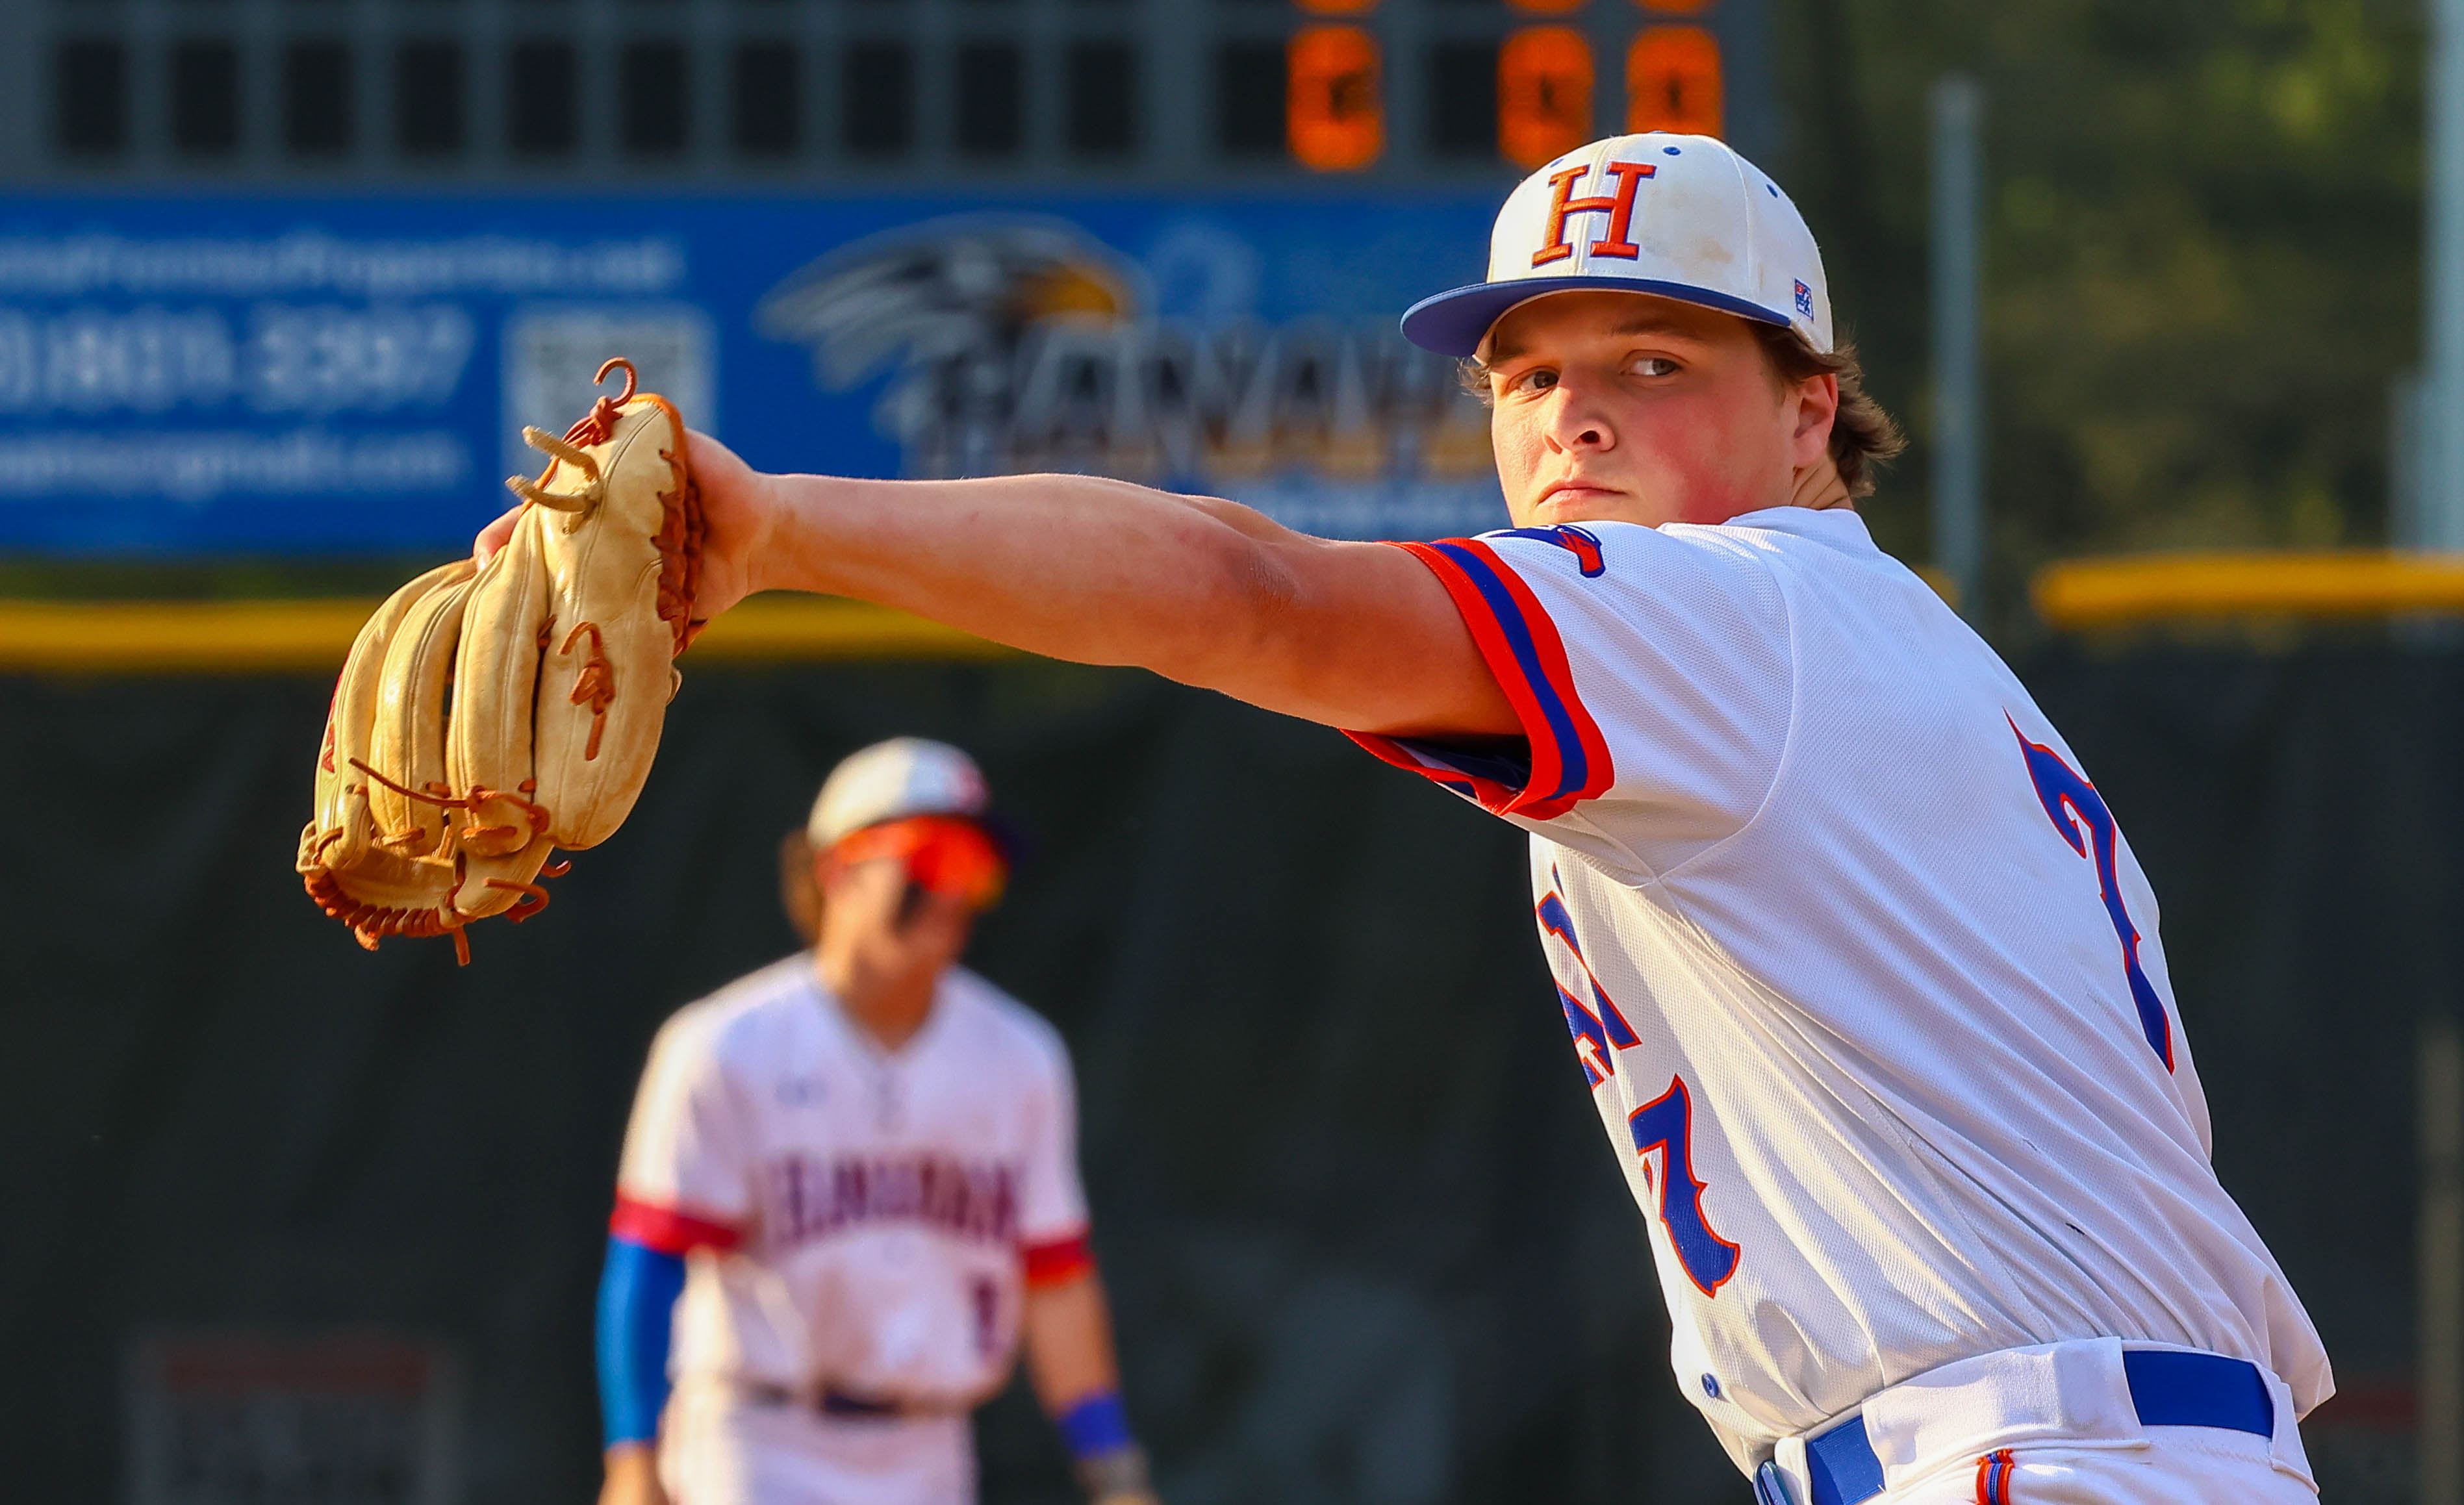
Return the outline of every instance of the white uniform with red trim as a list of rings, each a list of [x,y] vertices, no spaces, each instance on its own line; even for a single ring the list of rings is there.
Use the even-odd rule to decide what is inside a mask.
[[[2285,1277],[2211,1168],[2209,1112],[2170,999],[2153,894],[2106,809],[2015,677],[1912,573],[1878,550],[1855,512],[1778,508],[1713,526],[1534,528],[1410,548],[1447,586],[1529,733],[1529,767],[1441,746],[1360,735],[1379,756],[1435,778],[1530,831],[1536,918],[1583,1072],[1652,1234],[1681,1385],[1744,1468],[1892,1385],[1961,1359],[2067,1340],[2116,1338],[2179,1344],[2252,1361],[2274,1378],[2277,1471],[2308,1482],[2292,1421],[2333,1392],[2325,1352]],[[1942,1497],[1969,1498],[1962,1472]],[[2218,1447],[2242,1434],[2197,1429]]]
[[[623,1152],[614,1232],[654,1248],[689,1254],[670,1364],[674,1389],[660,1430],[660,1470],[677,1502],[816,1500],[869,1505],[947,1505],[975,1497],[968,1410],[997,1391],[1011,1370],[1025,1283],[1070,1278],[1089,1267],[1086,1206],[1076,1168],[1073,1081],[1065,1047],[1048,1023],[975,974],[952,968],[920,1032],[895,1053],[885,1052],[824,992],[808,954],[797,953],[680,1011],[659,1033],[641,1084]],[[845,1402],[899,1408],[896,1415],[855,1415]]]

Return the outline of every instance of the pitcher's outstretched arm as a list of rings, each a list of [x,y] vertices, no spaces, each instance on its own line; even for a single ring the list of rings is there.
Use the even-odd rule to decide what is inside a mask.
[[[757,472],[714,439],[693,434],[692,464],[708,522],[697,617],[714,617],[756,590],[789,589],[849,597],[909,611],[998,643],[1073,663],[1136,665],[1270,709],[1335,726],[1401,736],[1512,735],[1520,727],[1441,583],[1407,553],[1381,544],[1331,541],[1296,533],[1231,501],[1181,496],[1121,481],[1075,475],[1037,475],[945,481],[887,481]],[[478,540],[483,558],[511,525],[502,518]]]

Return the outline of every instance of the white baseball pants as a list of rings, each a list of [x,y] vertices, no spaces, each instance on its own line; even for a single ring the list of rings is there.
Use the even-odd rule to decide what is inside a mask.
[[[723,1388],[689,1385],[678,1389],[663,1416],[658,1452],[659,1474],[673,1505],[976,1505],[977,1490],[973,1434],[965,1413],[891,1418],[829,1416],[806,1406],[753,1404]]]

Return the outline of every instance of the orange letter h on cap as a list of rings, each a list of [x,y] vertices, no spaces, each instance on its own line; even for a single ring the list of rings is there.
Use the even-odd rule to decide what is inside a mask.
[[[1618,183],[1615,197],[1571,197],[1574,184],[1590,170],[1580,165],[1551,176],[1552,191],[1545,242],[1532,257],[1531,265],[1537,267],[1573,256],[1573,247],[1566,242],[1566,219],[1573,213],[1601,212],[1610,216],[1605,237],[1591,244],[1592,255],[1639,259],[1639,247],[1627,240],[1639,182],[1656,175],[1656,164],[1611,161],[1603,170]]]

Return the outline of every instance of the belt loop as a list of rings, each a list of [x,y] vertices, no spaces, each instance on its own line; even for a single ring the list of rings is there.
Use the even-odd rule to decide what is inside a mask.
[[[1782,1437],[1777,1441],[1771,1463],[1790,1492],[1786,1497],[1789,1505],[1811,1505],[1811,1484],[1807,1461],[1807,1443],[1804,1434]]]
[[[2317,1486],[2299,1429],[2294,1400],[2289,1385],[2263,1364],[2256,1366],[2274,1405],[2274,1432],[2270,1439],[2270,1461],[2274,1468],[2296,1478],[2315,1492]]]

